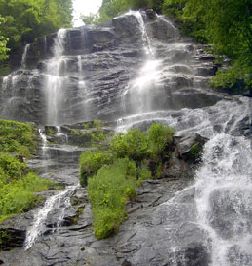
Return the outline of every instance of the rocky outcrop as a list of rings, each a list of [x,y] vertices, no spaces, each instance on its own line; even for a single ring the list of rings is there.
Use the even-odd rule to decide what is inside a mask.
[[[133,13],[113,19],[107,26],[85,26],[78,28],[70,29],[42,38],[31,44],[27,50],[25,61],[25,69],[20,69],[7,77],[3,77],[0,82],[0,114],[4,117],[21,120],[35,121],[42,125],[50,122],[48,111],[48,90],[55,88],[55,77],[51,79],[52,83],[48,82],[48,65],[53,60],[58,60],[59,68],[59,79],[58,84],[62,100],[57,108],[59,124],[70,124],[86,120],[92,120],[98,117],[109,120],[115,119],[125,114],[134,113],[137,106],[141,105],[138,98],[133,100],[129,92],[129,88],[134,87],[134,81],[139,75],[139,70],[144,67],[144,63],[146,59],[146,45],[153,50],[153,59],[160,61],[158,68],[159,75],[152,86],[152,92],[146,89],[146,96],[151,98],[151,110],[170,109],[179,109],[184,107],[195,108],[215,104],[220,98],[219,94],[209,95],[205,93],[208,78],[215,72],[212,57],[202,52],[202,46],[189,43],[179,37],[178,31],[170,21],[160,16],[154,16],[152,10],[142,14],[144,25],[141,16]],[[58,41],[62,50],[61,58],[55,58],[54,49]]]
[[[200,135],[196,133],[191,133],[193,134],[186,134],[178,136],[175,137],[176,141],[176,149],[177,157],[183,160],[188,162],[195,163],[199,161],[202,154],[204,145],[207,141],[208,139],[203,137]]]

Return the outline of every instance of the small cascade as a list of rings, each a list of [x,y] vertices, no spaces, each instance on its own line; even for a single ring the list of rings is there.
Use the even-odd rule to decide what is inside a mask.
[[[45,84],[44,82],[45,88],[45,95],[47,107],[47,124],[52,125],[59,125],[61,121],[61,110],[63,102],[64,97],[64,93],[63,86],[64,79],[67,79],[67,77],[61,76],[63,65],[64,67],[64,59],[63,57],[65,40],[66,36],[66,30],[61,28],[58,32],[57,37],[54,41],[53,51],[54,57],[48,60],[46,67]]]
[[[45,158],[46,156],[47,151],[48,147],[47,145],[48,145],[47,141],[47,137],[45,133],[44,133],[42,129],[39,129],[39,135],[42,141],[42,158]]]
[[[70,207],[69,202],[70,204],[70,197],[75,190],[76,190],[78,186],[76,185],[77,186],[72,186],[66,187],[66,189],[48,198],[45,203],[43,208],[39,210],[37,214],[35,215],[33,224],[29,230],[27,232],[24,246],[25,250],[31,248],[36,241],[46,230],[46,223],[48,216],[50,212],[55,211],[59,212],[59,214],[57,222],[57,226],[60,226],[64,218],[64,211],[65,209]]]
[[[8,87],[8,83],[9,79],[11,76],[4,76],[3,79],[2,86],[2,90],[3,92],[6,91],[7,87]]]
[[[150,40],[146,30],[144,21],[140,11],[130,11],[124,15],[126,16],[129,15],[136,17],[139,27],[141,33],[142,41],[147,58],[143,65],[139,71],[136,79],[130,82],[122,94],[121,98],[122,106],[123,110],[127,112],[126,103],[129,99],[131,107],[130,113],[140,113],[147,112],[152,110],[152,100],[150,96],[152,90],[154,90],[156,85],[158,82],[160,76],[159,73],[158,68],[160,64],[160,60],[156,60],[154,57],[154,52],[151,46]]]
[[[22,106],[23,102],[23,95],[20,95],[17,84],[18,84],[19,80],[19,75],[8,75],[10,76],[5,76],[3,79],[3,85],[2,94],[4,94],[7,99],[4,105],[2,106],[1,111],[2,115],[8,117],[6,116],[14,117],[16,112],[16,107]]]
[[[132,15],[136,17],[139,27],[140,33],[141,31],[142,42],[144,46],[144,51],[145,49],[146,56],[150,57],[154,56],[154,52],[152,46],[151,48],[151,43],[148,35],[146,29],[144,21],[140,11],[134,11],[130,10],[129,12],[124,15],[125,16],[132,16]]]
[[[46,56],[47,52],[47,37],[45,36],[44,35],[43,42],[44,46],[43,44],[44,49],[44,53]]]
[[[65,133],[61,132],[61,127],[60,126],[56,126],[57,132],[57,136],[61,138],[62,139],[62,143],[68,143],[68,135]]]
[[[151,96],[152,93],[155,89],[158,83],[160,78],[160,74],[159,67],[161,62],[158,60],[152,59],[148,59],[144,64],[140,70],[136,79],[129,85],[130,89],[128,92],[130,97],[130,101],[132,105],[133,113],[143,113],[147,111],[147,112],[153,110],[153,105],[152,107],[153,100]]]
[[[38,238],[42,236],[44,232],[48,230],[47,225],[50,216],[53,212],[53,224],[55,227],[53,231],[54,233],[60,228],[65,217],[65,213],[67,209],[71,207],[70,198],[74,191],[79,187],[77,178],[76,180],[72,180],[73,185],[69,185],[63,190],[58,192],[54,195],[49,197],[42,208],[38,210],[33,219],[32,225],[27,232],[24,246],[25,250],[31,248]],[[53,147],[49,146],[46,134],[44,132],[45,130],[40,128],[39,133],[42,143],[41,147],[42,149],[42,161],[41,165],[44,166],[44,170],[46,175],[48,171],[48,164],[44,161],[47,160],[51,163],[55,160],[56,164],[53,168],[58,169],[57,163],[62,163],[59,161],[57,161],[57,158],[52,158],[49,156],[49,152]],[[56,127],[57,131],[56,135],[62,139],[62,147],[59,143],[58,147],[64,149],[64,144],[68,142],[68,138],[67,134],[61,132],[61,128],[58,126]],[[69,154],[70,158],[73,155]],[[63,163],[66,164],[66,162]]]
[[[26,44],[24,48],[24,49],[21,60],[21,68],[24,69],[26,68],[26,62],[27,54],[29,50],[30,44]]]
[[[78,80],[79,78],[78,84],[79,92],[83,94],[85,94],[86,90],[86,85],[85,81],[82,76],[83,72],[82,63],[82,58],[80,54],[77,58],[78,60]]]

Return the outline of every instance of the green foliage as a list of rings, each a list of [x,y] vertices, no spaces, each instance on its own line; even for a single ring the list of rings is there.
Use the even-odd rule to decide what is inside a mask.
[[[113,157],[111,153],[110,152],[94,151],[86,151],[81,154],[80,159],[80,184],[83,186],[87,185],[87,183],[88,177],[93,176],[103,165],[110,164],[113,162]]]
[[[195,143],[191,148],[189,153],[190,159],[192,159],[194,161],[199,159],[202,153],[202,147],[199,143]]]
[[[94,14],[89,14],[91,15],[81,16],[81,18],[86,25],[91,25],[99,23],[100,20],[98,15]]]
[[[40,199],[40,198],[33,193],[36,192],[48,189],[52,185],[52,181],[45,179],[40,178],[33,173],[30,172],[18,180],[2,185],[0,189],[0,222],[7,218],[15,214],[17,214],[27,210],[35,206]],[[1,181],[1,175],[0,178]]]
[[[148,137],[148,141],[150,153],[152,156],[161,155],[164,153],[167,148],[168,147],[173,143],[174,129],[162,124],[157,123],[153,123],[149,129],[147,133]]]
[[[36,145],[36,137],[35,130],[32,124],[8,120],[0,120],[0,150],[3,152],[14,152],[23,156],[30,157],[31,153],[35,151]]]
[[[0,27],[0,62],[6,59],[7,59],[7,54],[9,50],[7,47],[8,38],[3,36],[3,33]],[[0,13],[0,26],[1,28],[1,24],[5,22],[5,21],[4,17],[3,19]]]
[[[139,169],[138,176],[137,184],[139,187],[144,180],[149,180],[153,178],[152,175],[151,171],[150,171],[146,165],[144,165],[140,168],[142,169]]]
[[[207,1],[201,0],[164,0],[163,10],[166,15],[173,15],[179,20],[186,33],[194,37],[199,40],[204,40],[213,45],[216,54],[225,54],[233,60],[233,67],[228,71],[219,72],[217,76],[212,83],[215,87],[219,87],[226,88],[230,86],[232,90],[236,89],[251,88],[252,78],[251,79],[252,55],[252,32],[251,27],[252,23],[251,0],[229,0],[225,1],[225,9],[223,5],[223,0],[211,0]]]
[[[136,161],[140,161],[147,156],[148,150],[148,143],[147,139],[146,134],[137,129],[132,129],[126,134],[119,134],[115,135],[111,141],[110,147],[112,151],[116,154],[116,156],[120,158],[124,157],[128,157]]]
[[[32,0],[0,0],[1,17],[5,20],[1,20],[0,27],[0,48],[3,40],[3,47],[8,40],[7,47],[14,50],[19,47],[21,43],[32,42],[36,38],[53,32],[62,27],[67,27],[71,26],[72,14],[72,0],[38,0],[40,1]],[[1,47],[0,49],[0,55],[1,53]]]
[[[155,123],[150,128],[146,134],[137,129],[133,129],[125,134],[116,134],[112,139],[110,145],[110,151],[105,152],[89,151],[82,153],[80,160],[80,180],[82,185],[86,185],[88,180],[88,193],[91,201],[94,220],[94,228],[97,239],[105,238],[116,232],[121,224],[127,216],[125,209],[125,205],[128,199],[135,197],[136,193],[136,189],[145,179],[152,179],[152,173],[148,167],[148,162],[152,156],[159,160],[158,156],[164,153],[169,146],[173,144],[173,139],[174,131],[169,127]],[[155,162],[155,165],[159,165],[160,163]]]
[[[120,224],[124,221],[127,216],[125,209],[125,205],[128,199],[134,197],[136,193],[136,178],[135,180],[136,170],[135,165],[129,159],[125,158],[116,160],[111,166],[103,166],[96,175],[89,179],[88,184],[88,192],[92,207],[94,222],[94,226],[95,234],[98,239],[103,239],[118,231]]]
[[[162,8],[163,0],[103,0],[101,6],[99,10],[99,17],[98,22],[103,22],[119,15],[122,13],[127,11],[131,9],[136,10],[143,8],[152,8],[159,13],[161,12]]]
[[[26,164],[21,162],[16,158],[12,156],[7,153],[0,153],[0,174],[1,178],[0,180],[5,183],[9,183],[15,180],[21,179],[23,175],[27,172],[27,168]],[[1,174],[2,172],[2,176]]]
[[[91,137],[91,141],[93,146],[96,146],[100,144],[106,139],[106,135],[103,130],[102,125],[103,127],[102,121],[98,120],[94,120],[93,123],[94,128],[95,126],[96,131],[92,132]]]
[[[211,80],[210,84],[211,83],[212,87],[219,89],[226,89],[230,90],[235,93],[238,93],[243,91],[244,90],[251,89],[252,85],[252,75],[251,77],[252,70],[252,66],[244,66],[244,64],[240,63],[234,62],[234,64],[229,68],[225,70],[219,71],[216,74]]]
[[[54,187],[54,182],[40,178],[29,170],[27,166],[23,161],[23,156],[30,156],[36,146],[36,139],[35,130],[32,124],[5,120],[0,120],[0,199],[0,222],[14,215],[27,210],[35,205],[41,198],[35,195],[34,192],[45,190]]]

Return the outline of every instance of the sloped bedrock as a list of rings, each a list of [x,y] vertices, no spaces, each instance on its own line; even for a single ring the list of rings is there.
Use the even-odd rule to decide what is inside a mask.
[[[118,234],[112,238],[92,243],[91,246],[85,248],[84,253],[85,261],[95,266],[110,265],[123,265],[140,266],[149,265],[153,266],[166,265],[206,266],[209,262],[209,251],[205,244],[208,237],[206,233],[195,223],[196,211],[194,201],[194,193],[193,189],[187,189],[177,193],[174,199],[158,206],[154,211],[151,204],[147,204],[154,195],[157,197],[155,189],[159,185],[166,188],[165,195],[169,197],[172,193],[172,190],[177,186],[176,181],[172,181],[166,184],[160,180],[151,185],[151,189],[144,185],[139,191],[139,203],[132,203],[133,205],[138,204],[143,206],[129,214],[129,219],[122,225]],[[158,196],[160,197],[162,203],[162,196]]]

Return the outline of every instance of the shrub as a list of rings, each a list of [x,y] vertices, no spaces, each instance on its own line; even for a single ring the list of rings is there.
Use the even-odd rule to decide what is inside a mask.
[[[17,214],[27,210],[35,206],[40,199],[34,192],[45,190],[53,186],[53,182],[49,180],[40,178],[35,173],[30,172],[22,178],[13,182],[3,185],[0,189],[0,221],[4,220],[15,214]]]
[[[32,124],[5,120],[0,120],[0,198],[0,222],[14,215],[27,210],[35,205],[41,198],[33,193],[35,192],[45,190],[54,186],[54,182],[40,178],[35,174],[27,171],[29,170],[26,164],[18,159],[24,156],[30,156],[36,147],[36,135],[35,130]]]
[[[0,178],[3,182],[3,178],[4,179],[6,183],[10,182],[14,180],[20,179],[27,171],[27,167],[25,163],[19,161],[18,159],[11,155],[7,153],[0,153],[0,170],[1,168],[0,174]]]
[[[110,152],[99,152],[89,151],[82,154],[80,160],[81,184],[86,185],[88,180],[88,194],[91,202],[94,222],[93,223],[95,234],[98,239],[103,239],[118,231],[120,225],[127,216],[125,206],[128,199],[135,197],[136,193],[136,188],[141,184],[143,180],[150,179],[161,172],[162,163],[154,161],[156,165],[161,166],[154,170],[153,175],[147,165],[150,160],[150,154],[156,158],[159,154],[163,156],[165,152],[170,151],[170,146],[173,142],[174,130],[167,126],[154,123],[150,128],[146,134],[137,129],[134,129],[125,134],[118,134],[113,137],[110,144]]]
[[[31,153],[35,151],[36,145],[36,135],[34,127],[30,123],[26,123],[9,120],[0,120],[0,150],[3,152],[14,152],[24,156],[29,157]]]
[[[149,151],[151,155],[155,157],[157,155],[162,155],[166,150],[173,142],[174,131],[175,130],[170,127],[162,124],[157,123],[153,123],[147,132],[148,138]]]
[[[95,174],[103,165],[110,164],[113,162],[113,157],[111,153],[110,152],[94,151],[87,151],[83,153],[82,153],[80,157],[80,184],[83,186],[87,185],[87,178]]]
[[[144,133],[137,129],[133,129],[128,132],[129,133],[123,134],[119,134],[115,135],[111,141],[110,147],[112,151],[116,154],[116,156],[120,158],[127,157],[135,161],[140,161],[144,159],[147,156],[148,152],[148,144],[146,136]]]
[[[88,192],[92,207],[94,222],[94,226],[95,234],[98,239],[103,239],[118,231],[120,224],[124,221],[127,216],[125,205],[128,199],[134,197],[136,193],[136,170],[135,163],[126,158],[117,160],[110,166],[104,166],[98,171],[96,175],[89,179],[88,184]]]

